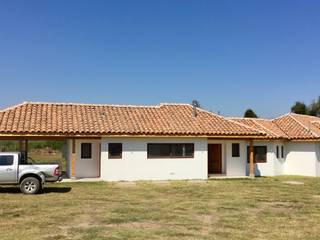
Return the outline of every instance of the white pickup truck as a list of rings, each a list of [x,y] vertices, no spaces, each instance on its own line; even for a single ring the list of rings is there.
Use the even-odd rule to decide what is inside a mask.
[[[37,193],[43,189],[45,182],[53,182],[62,180],[60,168],[59,164],[28,164],[27,160],[23,157],[21,153],[17,152],[0,152],[0,183],[5,185],[12,184],[19,185],[21,192],[28,194],[33,194]]]

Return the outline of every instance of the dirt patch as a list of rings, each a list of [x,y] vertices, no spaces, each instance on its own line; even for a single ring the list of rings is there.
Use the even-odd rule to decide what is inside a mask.
[[[296,181],[286,181],[282,183],[293,185],[304,185],[304,182]]]

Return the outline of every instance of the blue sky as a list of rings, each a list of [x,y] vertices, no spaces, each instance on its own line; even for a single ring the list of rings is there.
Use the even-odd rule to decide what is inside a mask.
[[[196,98],[206,109],[226,115],[241,116],[246,108],[253,108],[261,117],[272,117],[288,112],[294,101],[299,100],[309,102],[320,94],[320,1],[277,0],[253,1],[223,0],[219,1],[209,0],[107,1],[102,0],[88,1],[73,0],[63,1],[25,1],[3,0],[0,4],[0,77],[1,89],[0,108],[24,101],[103,103],[148,105],[163,102],[190,102]]]

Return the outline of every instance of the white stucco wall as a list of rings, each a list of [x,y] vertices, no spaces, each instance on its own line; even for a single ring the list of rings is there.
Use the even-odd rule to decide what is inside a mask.
[[[82,140],[77,140],[75,141],[76,147],[76,155],[75,170],[76,174],[75,177],[80,178],[95,178],[99,177],[100,173],[100,140],[84,139],[80,139]],[[91,143],[92,145],[92,158],[88,159],[82,159],[81,156],[81,143]],[[67,173],[68,177],[71,177],[71,164],[72,144],[72,140],[68,139],[67,142]]]
[[[319,177],[320,177],[320,143],[318,142],[319,143],[315,143],[316,153],[317,160],[316,163],[316,176]]]
[[[235,140],[237,141],[225,141],[226,148],[226,175],[229,176],[246,176],[246,161],[247,157],[246,148],[246,142],[244,141],[239,141]],[[238,157],[232,157],[232,143],[239,143],[240,145],[240,156]]]
[[[76,157],[77,155],[76,163],[76,167],[75,169],[76,173],[76,177],[80,178],[84,177],[88,178],[93,177],[93,178],[101,176],[100,175],[100,140],[84,139],[80,139],[82,140],[76,140]],[[92,157],[89,159],[82,159],[81,156],[81,143],[91,143],[92,145]]]
[[[274,151],[273,155],[274,159],[274,176],[281,175],[283,175],[284,171],[284,167],[286,154],[287,149],[286,144],[285,142],[277,141],[276,141],[272,144],[274,144]],[[279,148],[279,158],[277,158],[276,151],[276,147],[278,146]],[[283,154],[283,158],[281,152],[281,148],[283,146],[284,153]]]
[[[203,138],[128,138],[103,138],[101,141],[101,179],[109,181],[114,181],[125,180],[129,181],[138,180],[158,180],[193,179],[207,179],[207,139]],[[181,158],[159,159],[147,159],[147,143],[194,143],[194,158]],[[108,143],[122,143],[122,159],[108,159]]]
[[[319,163],[317,158],[318,144],[313,142],[288,142],[286,145],[287,152],[286,157],[284,168],[284,174],[289,175],[315,176],[317,176],[317,167]]]
[[[267,146],[267,161],[264,163],[255,163],[254,170],[255,168],[255,176],[274,176],[275,174],[274,164],[275,158],[275,147],[273,142],[267,141],[255,141],[254,144],[254,146]],[[247,142],[246,147],[246,162],[247,160],[247,147],[249,146],[249,142]],[[247,162],[247,173],[245,174],[249,175],[249,165]]]
[[[254,146],[267,146],[267,161],[264,163],[255,163],[255,175],[258,176],[273,176],[282,175],[284,170],[284,166],[285,158],[281,158],[281,146],[284,146],[284,154],[286,151],[286,147],[284,142],[280,141],[254,141]],[[278,146],[279,148],[279,158],[277,158],[276,151],[276,147]],[[246,148],[246,161],[247,159],[247,146],[248,148],[249,144],[247,141]],[[249,165],[247,162],[247,176],[249,173]]]
[[[127,180],[167,180],[190,179],[207,179],[208,175],[208,161],[207,144],[214,143],[222,144],[222,172],[228,176],[243,176],[248,175],[249,169],[249,164],[247,164],[247,147],[250,142],[242,140],[208,140],[205,138],[138,138],[124,137],[122,138],[102,138],[102,140],[76,140],[76,177],[100,177],[104,180],[110,181]],[[258,176],[294,175],[313,176],[320,176],[320,142],[292,142],[270,141],[255,141],[254,146],[267,146],[267,163],[255,163],[255,174]],[[194,158],[147,159],[147,143],[194,143],[195,150],[194,154]],[[123,143],[123,148],[122,159],[108,159],[108,143]],[[81,159],[81,142],[91,142],[93,147],[92,152],[92,159]],[[240,143],[240,157],[232,157],[232,143]],[[68,142],[68,154],[67,165],[68,173],[71,172],[70,165],[72,148],[70,139]],[[284,158],[281,158],[281,146],[284,146]],[[279,158],[276,157],[276,146],[279,146]],[[100,141],[101,143],[101,153],[100,150]]]

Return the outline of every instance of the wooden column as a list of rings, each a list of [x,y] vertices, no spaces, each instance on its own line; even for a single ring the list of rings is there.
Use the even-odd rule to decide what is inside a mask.
[[[27,161],[28,158],[28,140],[26,140],[24,141],[24,145],[25,157]]]
[[[23,140],[19,140],[19,152],[23,152],[24,150],[23,144]]]
[[[249,153],[249,177],[253,178],[255,177],[254,170],[254,151],[253,140],[250,140]]]
[[[24,157],[27,162],[28,154],[28,140],[19,140],[19,153],[20,151],[23,157],[24,155]]]
[[[75,170],[76,166],[76,144],[75,139],[72,139],[72,146],[71,161],[71,178],[75,178],[76,174],[76,168]]]

